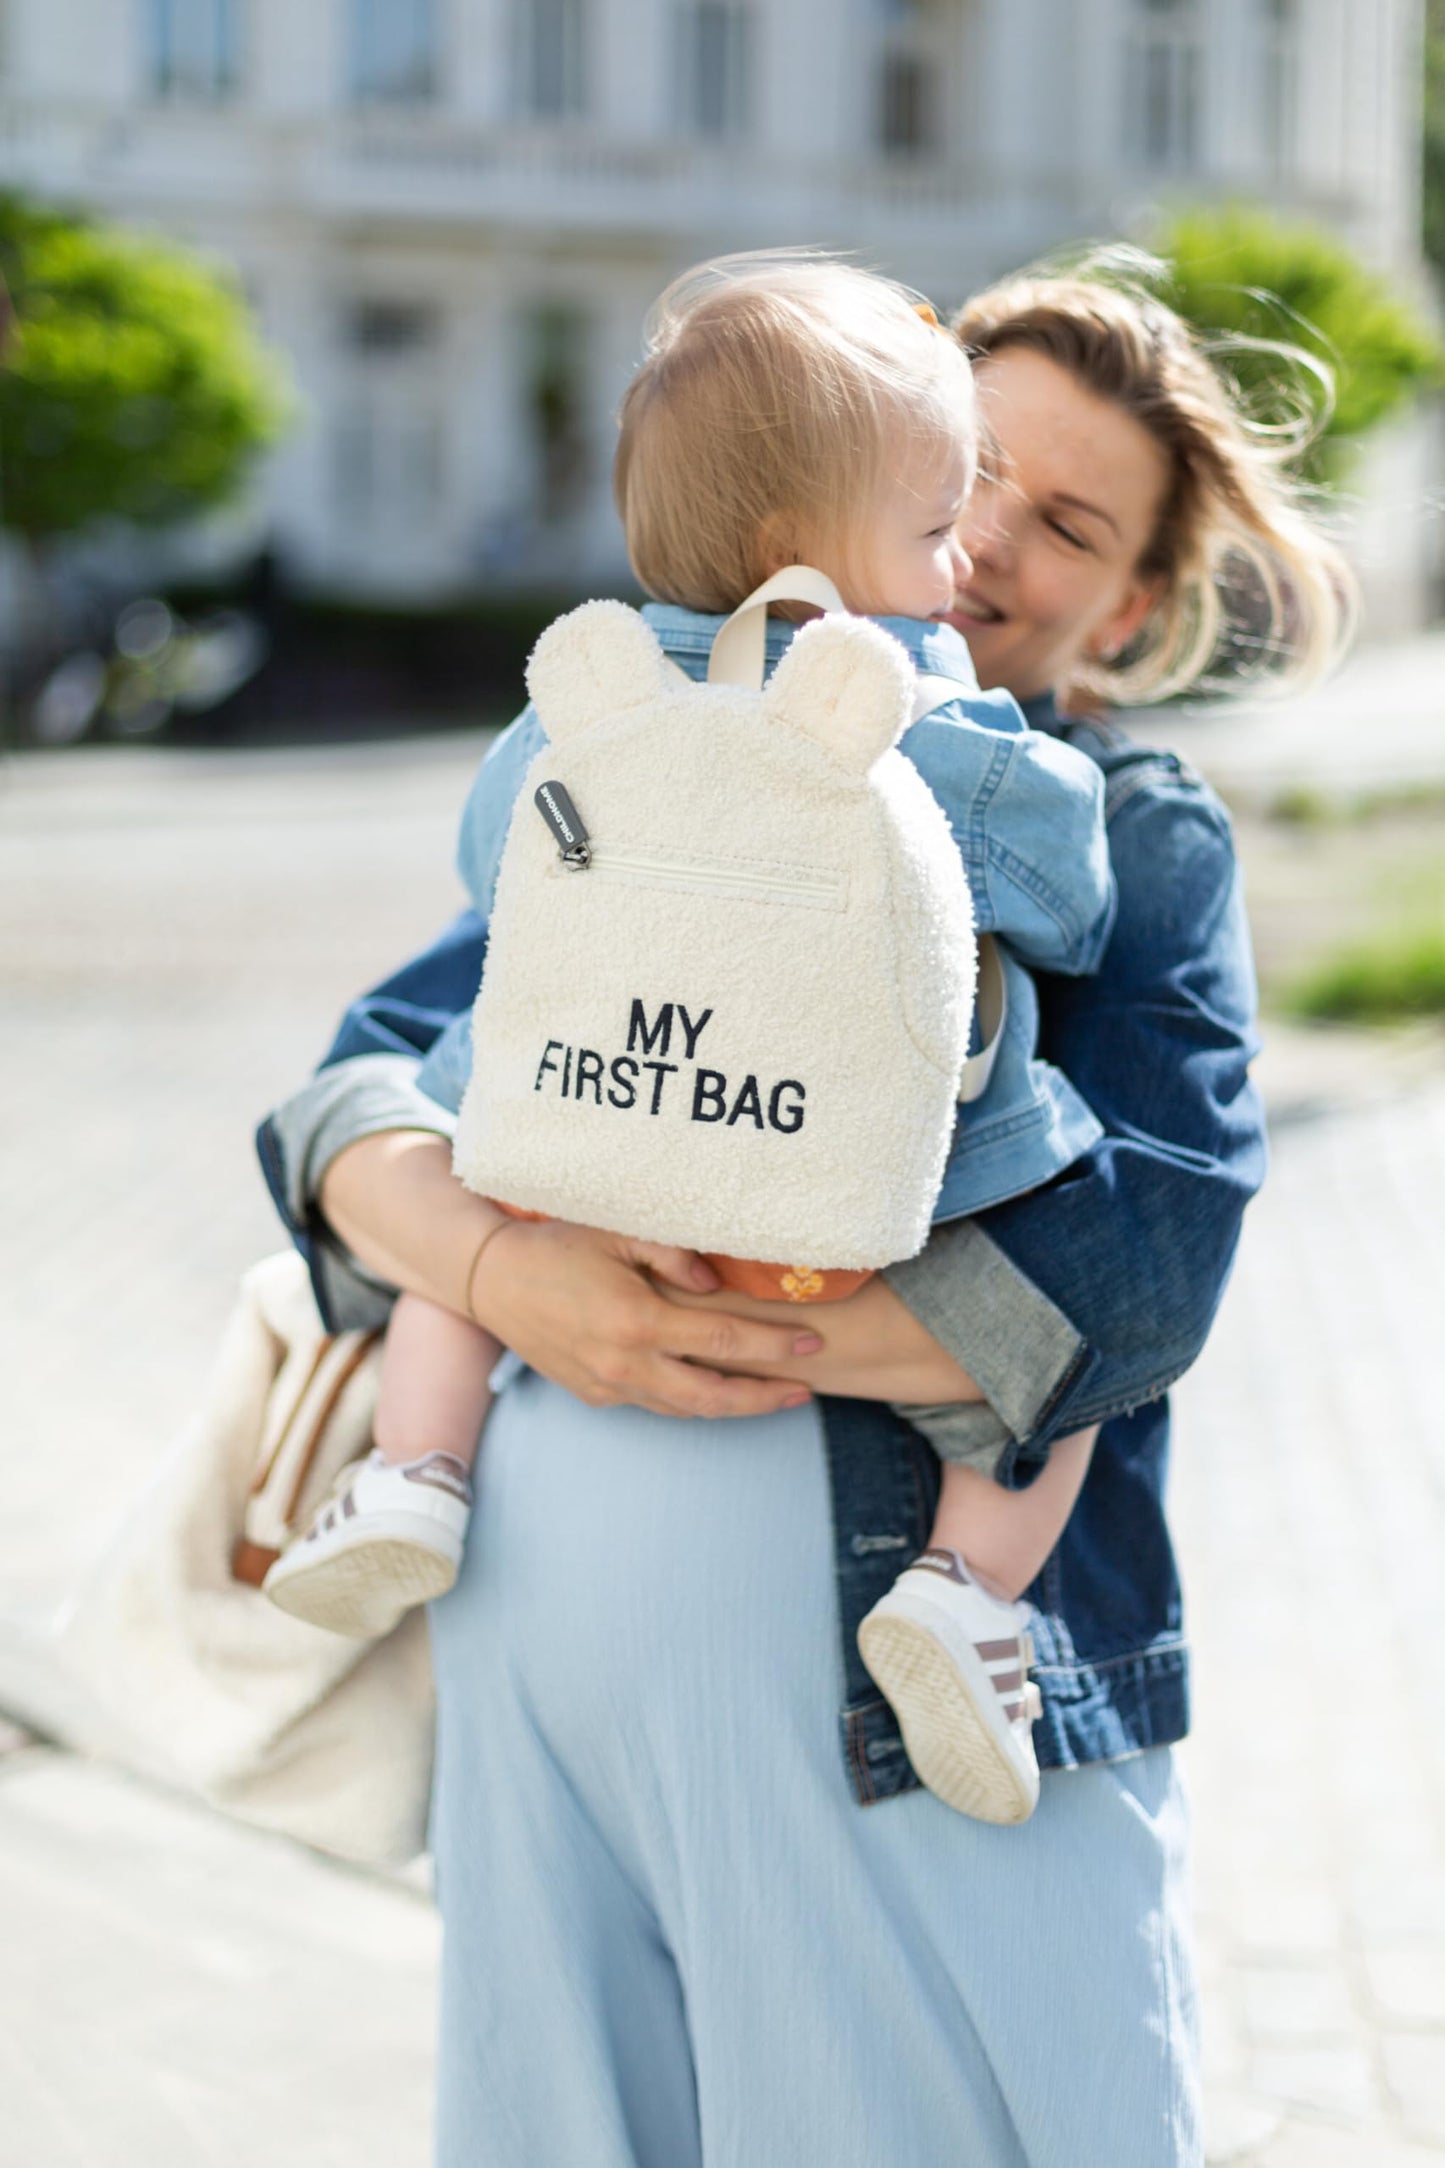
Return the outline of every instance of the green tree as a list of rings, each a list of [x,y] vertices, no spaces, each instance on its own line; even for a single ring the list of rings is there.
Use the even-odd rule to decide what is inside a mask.
[[[1423,243],[1425,254],[1438,273],[1445,274],[1445,0],[1426,0],[1424,60],[1423,210]]]
[[[178,246],[7,195],[0,197],[0,268],[15,318],[0,375],[0,526],[36,545],[105,517],[154,526],[197,514],[234,498],[258,454],[278,435],[289,399],[281,365],[260,339],[245,298],[227,274]]]
[[[1306,412],[1323,419],[1303,468],[1314,480],[1336,480],[1347,466],[1353,443],[1425,389],[1445,382],[1445,351],[1417,306],[1361,262],[1337,238],[1315,227],[1286,223],[1255,209],[1234,207],[1182,212],[1169,221],[1157,244],[1169,267],[1160,294],[1208,338],[1222,342],[1221,361],[1242,389],[1257,419],[1286,428]],[[1333,400],[1307,366],[1282,370],[1275,342],[1286,342],[1323,364],[1333,377]]]

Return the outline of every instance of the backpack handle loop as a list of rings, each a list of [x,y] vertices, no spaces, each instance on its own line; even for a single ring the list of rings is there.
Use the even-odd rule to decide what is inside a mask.
[[[786,600],[807,603],[825,612],[847,614],[841,596],[830,578],[811,568],[797,565],[783,568],[755,589],[721,626],[713,642],[707,673],[707,683],[733,685],[760,692],[765,675],[767,607],[773,601]]]

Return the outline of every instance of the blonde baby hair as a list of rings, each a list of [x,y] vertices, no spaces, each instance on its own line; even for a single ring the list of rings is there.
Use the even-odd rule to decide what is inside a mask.
[[[1077,672],[1066,693],[1124,704],[1159,699],[1207,681],[1211,662],[1231,651],[1238,683],[1240,653],[1250,653],[1241,674],[1284,690],[1315,679],[1338,658],[1354,626],[1355,582],[1339,551],[1326,536],[1289,470],[1321,424],[1333,391],[1327,371],[1313,355],[1270,341],[1284,379],[1315,388],[1290,427],[1254,422],[1225,373],[1229,342],[1208,343],[1148,290],[1163,268],[1137,250],[1105,250],[1066,272],[1032,271],[1002,281],[963,305],[951,327],[976,364],[1007,349],[1029,349],[1057,363],[1084,388],[1114,404],[1145,428],[1166,456],[1169,478],[1153,535],[1136,570],[1158,586],[1159,599],[1141,631],[1117,660],[1094,660]]]
[[[660,600],[708,613],[732,611],[769,573],[806,552],[830,551],[837,569],[864,539],[868,514],[885,479],[929,476],[963,448],[972,475],[976,434],[971,373],[962,350],[909,289],[824,254],[783,251],[715,259],[686,272],[666,289],[649,313],[643,359],[622,401],[614,489],[634,571],[644,589]]]

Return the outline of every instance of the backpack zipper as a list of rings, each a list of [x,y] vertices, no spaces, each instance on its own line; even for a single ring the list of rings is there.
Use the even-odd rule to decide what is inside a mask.
[[[783,901],[824,909],[842,909],[845,898],[843,877],[805,869],[776,869],[599,846],[593,842],[564,785],[551,780],[538,787],[533,799],[557,846],[559,863],[568,870],[587,870],[623,879],[647,880],[692,891],[765,901]]]
[[[692,891],[765,901],[782,901],[831,910],[844,907],[844,884],[841,877],[804,869],[774,869],[635,851],[625,851],[591,845],[590,869],[605,876],[647,880]]]

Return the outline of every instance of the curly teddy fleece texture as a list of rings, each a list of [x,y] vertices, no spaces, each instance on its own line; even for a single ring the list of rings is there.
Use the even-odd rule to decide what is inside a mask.
[[[915,673],[900,646],[866,621],[832,618],[801,630],[763,693],[691,683],[667,661],[652,632],[624,604],[590,603],[548,628],[529,667],[529,686],[548,740],[518,798],[498,880],[486,974],[474,1015],[474,1073],[460,1112],[454,1162],[468,1186],[513,1205],[707,1250],[838,1268],[880,1267],[922,1247],[947,1153],[972,1010],[976,955],[968,888],[942,811],[895,743],[911,716]],[[560,783],[587,832],[590,862],[574,868],[534,793]]]

